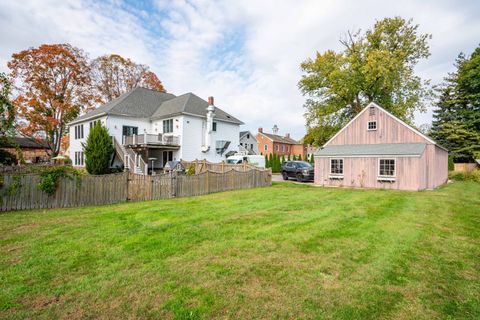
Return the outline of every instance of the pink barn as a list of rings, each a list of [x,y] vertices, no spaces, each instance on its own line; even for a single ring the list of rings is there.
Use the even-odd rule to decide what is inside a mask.
[[[432,189],[446,183],[448,176],[448,151],[430,138],[421,133],[374,103],[371,103],[335,135],[321,148],[315,153],[315,184],[325,186],[378,188],[412,190]]]

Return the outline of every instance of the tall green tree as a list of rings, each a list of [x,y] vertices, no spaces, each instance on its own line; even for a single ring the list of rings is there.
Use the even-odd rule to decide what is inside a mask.
[[[471,56],[467,58],[462,52],[455,61],[456,71],[448,75],[445,79],[443,85],[439,88],[440,94],[434,112],[434,119],[432,123],[431,136],[448,149],[456,162],[469,161],[476,157],[480,157],[480,47],[477,47],[474,51]]]
[[[8,134],[12,132],[14,126],[15,114],[15,110],[12,103],[10,99],[11,91],[11,83],[5,73],[0,73],[0,147],[2,142],[6,138]]]
[[[267,155],[263,156],[265,157],[265,168],[269,168],[270,166],[269,160]]]
[[[307,98],[305,105],[305,115],[308,133],[304,142],[316,145],[322,145],[341,127],[362,110],[370,102],[375,101],[403,120],[412,122],[414,111],[425,111],[425,100],[432,96],[428,81],[422,81],[413,71],[418,62],[430,55],[428,44],[431,35],[419,33],[418,26],[410,20],[394,17],[377,21],[373,28],[365,31],[348,32],[348,36],[340,41],[344,50],[337,52],[330,50],[323,53],[317,52],[314,58],[310,58],[301,63],[301,68],[304,73],[298,85],[301,91]]]
[[[114,147],[107,128],[103,126],[100,122],[96,122],[92,128],[87,138],[86,144],[84,144],[85,162],[87,173],[98,175],[109,173],[109,163],[111,156],[114,151]]]

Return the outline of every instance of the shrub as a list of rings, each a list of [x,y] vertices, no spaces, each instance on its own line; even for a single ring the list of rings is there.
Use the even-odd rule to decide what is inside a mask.
[[[187,169],[186,170],[186,175],[188,176],[195,175],[195,165],[189,165]]]
[[[50,196],[54,195],[58,186],[58,182],[59,178],[63,177],[71,179],[78,178],[79,173],[78,171],[68,166],[52,166],[40,173],[40,177],[41,179],[39,185],[38,183],[38,188],[46,193]],[[76,181],[79,182],[79,179]]]
[[[449,155],[448,158],[448,171],[453,171],[454,169],[454,165],[453,156]]]
[[[480,170],[475,170],[471,172],[455,171],[453,171],[449,173],[449,177],[451,180],[460,181],[470,181],[479,182],[480,184]]]
[[[16,164],[17,160],[16,155],[11,153],[5,150],[1,149],[0,150],[0,164],[7,165],[11,165]]]
[[[113,144],[107,128],[104,127],[100,122],[96,122],[92,128],[87,138],[86,144],[84,144],[85,162],[87,172],[91,174],[100,175],[109,173],[109,166],[110,158],[114,150]]]

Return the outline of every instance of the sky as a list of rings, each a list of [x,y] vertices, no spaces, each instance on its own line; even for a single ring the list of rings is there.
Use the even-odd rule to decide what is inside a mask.
[[[343,1],[273,0],[211,1],[201,0],[179,1],[155,0],[118,0],[100,1],[78,0],[0,0],[0,71],[8,71],[7,64],[13,53],[45,43],[69,43],[84,50],[93,58],[105,54],[116,53],[149,66],[158,76],[168,91],[176,95],[192,92],[206,100],[208,96],[215,96],[215,104],[246,123],[241,129],[255,132],[259,126],[269,132],[276,123],[280,134],[291,133],[292,137],[299,139],[305,134],[304,99],[297,86],[302,74],[299,65],[303,60],[330,49],[341,50],[340,39],[349,31],[371,28],[376,21],[386,17],[400,16],[419,25],[420,32],[432,34],[430,45],[431,56],[417,66],[416,73],[424,79],[430,79],[432,84],[439,84],[448,73],[454,70],[453,62],[461,51],[469,55],[480,42],[480,1],[432,1]],[[417,113],[414,120],[417,125],[432,122],[432,107],[425,113]]]

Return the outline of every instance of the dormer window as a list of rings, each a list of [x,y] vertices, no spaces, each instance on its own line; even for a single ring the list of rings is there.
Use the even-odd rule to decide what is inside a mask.
[[[368,131],[372,131],[377,130],[377,121],[370,121],[369,120],[368,125],[367,127]]]

